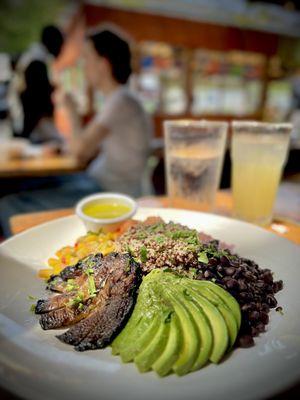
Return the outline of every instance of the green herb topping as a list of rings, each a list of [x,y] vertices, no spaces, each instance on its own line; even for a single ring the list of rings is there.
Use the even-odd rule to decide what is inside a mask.
[[[87,270],[86,268],[85,274],[88,275],[88,279],[89,291],[90,298],[96,297],[97,291],[95,284],[94,276],[94,270],[90,268],[88,268]]]
[[[80,291],[79,291],[76,296],[76,297],[69,301],[68,305],[72,307],[72,306],[76,306],[78,307],[80,303],[82,303],[84,299],[84,293]]]
[[[31,305],[29,310],[31,311],[29,312],[35,313],[35,310],[36,306],[37,305],[33,304]]]
[[[206,264],[208,263],[208,259],[207,255],[205,251],[202,251],[198,253],[198,261],[203,263]]]
[[[147,254],[147,248],[144,246],[142,246],[140,250],[140,258],[142,263],[145,263],[147,260],[148,259]]]
[[[37,297],[30,295],[27,296],[28,300],[33,300],[33,301],[37,300]]]

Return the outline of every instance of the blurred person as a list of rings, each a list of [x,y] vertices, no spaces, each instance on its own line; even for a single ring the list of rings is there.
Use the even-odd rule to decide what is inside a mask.
[[[15,126],[18,126],[16,136],[27,138],[34,143],[40,143],[52,141],[57,142],[61,142],[62,140],[53,122],[54,106],[52,96],[54,88],[49,77],[48,68],[50,63],[60,55],[64,40],[62,32],[55,26],[50,25],[43,28],[41,35],[41,42],[33,44],[20,58],[15,67],[16,73],[16,78],[12,86],[19,87],[20,95],[20,104],[23,117],[23,122],[15,121]]]
[[[150,121],[139,101],[126,85],[131,73],[131,53],[128,43],[114,33],[109,30],[105,30],[89,36],[85,48],[86,75],[88,83],[94,90],[98,90],[104,95],[104,105],[101,113],[97,114],[83,131],[73,100],[68,95],[66,105],[69,110],[73,127],[73,139],[71,143],[70,150],[82,163],[87,164],[92,160],[87,170],[88,175],[97,181],[104,191],[119,191],[136,196],[141,195],[141,181],[148,154],[151,131]]]
[[[54,187],[48,189],[29,191],[4,197],[0,202],[0,221],[5,237],[10,235],[9,219],[13,214],[72,206],[81,198],[92,193],[102,191],[115,191],[125,193],[136,197],[142,194],[142,180],[147,161],[151,131],[150,121],[139,101],[130,91],[126,85],[131,73],[131,55],[128,43],[112,32],[106,30],[92,35],[87,38],[85,49],[86,74],[87,80],[94,90],[100,90],[106,99],[101,113],[95,115],[86,127],[82,127],[72,98],[66,95],[66,104],[72,117],[73,135],[70,145],[69,150],[86,168],[85,173],[65,178]]]

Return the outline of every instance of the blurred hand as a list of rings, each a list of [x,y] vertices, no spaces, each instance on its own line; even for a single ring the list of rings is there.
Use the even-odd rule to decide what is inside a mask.
[[[70,93],[64,93],[62,97],[62,102],[65,107],[69,110],[76,111],[77,109],[77,103],[74,98]]]
[[[42,155],[48,157],[56,155],[61,153],[61,146],[55,143],[46,143],[48,144],[44,144],[42,148]]]

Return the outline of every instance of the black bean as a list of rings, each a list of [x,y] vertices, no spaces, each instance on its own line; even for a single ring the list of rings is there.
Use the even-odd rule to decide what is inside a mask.
[[[259,323],[256,327],[256,328],[260,333],[265,331],[265,325],[263,323]]]
[[[230,265],[229,259],[225,256],[223,256],[225,255],[221,256],[220,261],[222,265],[222,266],[226,266]]]
[[[273,291],[276,293],[281,290],[282,290],[283,286],[282,281],[277,281],[273,283]]]
[[[249,319],[253,321],[258,320],[260,317],[260,313],[257,311],[253,311],[249,313]]]
[[[270,294],[268,294],[266,298],[266,301],[270,308],[273,308],[277,306],[277,302],[274,296]]]
[[[251,280],[253,279],[253,275],[252,272],[248,271],[245,271],[243,274],[246,279]]]
[[[204,276],[205,278],[209,278],[213,276],[211,272],[207,270],[204,272]]]
[[[239,287],[238,281],[234,279],[230,279],[226,282],[226,286],[229,288],[227,289],[235,289]]]
[[[238,345],[243,348],[247,348],[252,346],[254,345],[254,341],[252,336],[248,335],[243,335],[239,337],[238,341]]]
[[[273,281],[273,277],[271,271],[267,271],[265,272],[264,272],[263,276],[264,282],[268,283],[272,283]]]
[[[239,288],[241,291],[248,289],[247,288],[247,284],[241,279],[238,280]]]
[[[261,312],[259,315],[259,317],[262,323],[266,325],[269,323],[269,317],[267,313],[265,312]]]
[[[235,273],[236,269],[233,267],[229,267],[225,268],[225,271],[226,275],[231,276]]]
[[[196,279],[198,280],[202,280],[203,278],[203,273],[204,272],[200,271],[199,272],[197,275]]]
[[[240,299],[242,299],[246,301],[250,300],[249,299],[248,293],[246,292],[240,292],[239,295]]]
[[[216,266],[218,264],[218,260],[215,258],[210,258],[208,264],[210,266]]]
[[[223,272],[223,268],[222,265],[218,265],[217,268],[216,268],[218,272]]]
[[[253,337],[258,336],[259,332],[259,330],[255,327],[251,327],[251,334]]]
[[[263,288],[265,285],[264,281],[260,280],[257,280],[256,285],[258,288]]]

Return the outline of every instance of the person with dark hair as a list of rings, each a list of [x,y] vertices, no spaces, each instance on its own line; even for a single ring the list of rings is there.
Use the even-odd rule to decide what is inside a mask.
[[[51,55],[52,55],[56,58],[58,57],[61,51],[64,42],[64,38],[62,33],[56,26],[50,25],[43,28],[41,36],[41,42],[45,47]]]
[[[96,33],[88,36],[85,51],[85,60],[87,81],[93,90],[99,90],[104,96],[104,105],[101,113],[94,118],[86,128],[82,131],[75,109],[71,101],[67,103],[73,122],[74,139],[71,148],[74,155],[82,162],[87,164],[92,160],[87,170],[87,174],[97,181],[104,191],[117,191],[137,196],[141,194],[141,182],[146,163],[149,147],[151,131],[150,121],[137,97],[131,92],[126,84],[131,74],[131,53],[128,43],[116,34],[107,30]]]
[[[16,71],[18,78],[21,82],[20,99],[23,117],[23,122],[20,129],[15,135],[27,138],[36,143],[51,141],[62,142],[59,134],[53,122],[53,117],[54,107],[52,99],[52,94],[54,89],[50,81],[48,73],[48,65],[52,57],[57,58],[61,51],[64,40],[63,35],[57,27],[51,25],[43,28],[41,35],[41,42],[33,44],[20,58],[16,66]]]
[[[4,197],[0,202],[0,221],[5,237],[10,235],[9,217],[17,213],[59,208],[73,206],[82,197],[98,191],[115,191],[129,194],[136,197],[142,194],[142,180],[147,161],[151,130],[150,121],[139,101],[129,89],[126,84],[131,73],[131,56],[128,43],[111,31],[103,31],[88,37],[85,48],[85,58],[87,82],[93,90],[100,90],[106,99],[101,113],[95,115],[86,127],[82,127],[75,105],[70,96],[66,96],[66,104],[72,117],[73,137],[69,150],[74,155],[86,166],[86,172],[72,177],[62,179],[55,187],[25,192]]]

